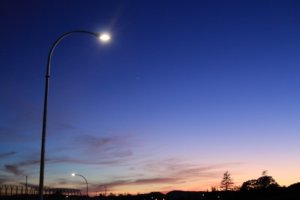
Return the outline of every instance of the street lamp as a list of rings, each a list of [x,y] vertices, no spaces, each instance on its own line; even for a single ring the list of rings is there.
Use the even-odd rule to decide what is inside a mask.
[[[78,176],[82,177],[85,181],[87,186],[86,190],[86,194],[88,197],[88,181],[87,180],[83,175],[75,173],[70,174],[74,177],[74,176]]]
[[[105,34],[101,34],[93,32],[82,30],[72,30],[74,31],[67,32],[63,34],[55,40],[55,41],[51,47],[48,56],[48,58],[46,70],[45,88],[44,105],[43,116],[42,137],[41,147],[40,168],[39,189],[39,200],[43,200],[44,181],[44,177],[45,157],[45,152],[46,134],[47,114],[48,95],[49,85],[50,72],[51,60],[53,52],[57,45],[66,37],[72,34],[78,33],[81,34],[88,34],[96,37],[100,39],[100,41],[105,42],[111,41],[110,40],[110,35],[106,33]]]

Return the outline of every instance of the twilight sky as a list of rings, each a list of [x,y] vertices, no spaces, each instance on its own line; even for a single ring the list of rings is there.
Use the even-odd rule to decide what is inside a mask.
[[[91,192],[103,192],[106,186],[108,192],[123,193],[181,190],[206,190],[213,186],[218,186],[225,171],[229,170],[236,185],[240,185],[246,180],[258,178],[264,169],[281,185],[288,185],[300,181],[300,120],[300,2],[285,0],[234,1],[210,0],[203,1],[147,0],[88,0],[41,1],[35,0],[1,0],[0,5],[1,44],[0,56],[0,184],[24,183],[26,175],[30,184],[38,184],[44,86],[47,56],[52,43],[64,32],[81,29],[98,32],[105,31],[112,32],[112,41],[108,44],[102,44],[90,35],[75,34],[62,41],[54,52],[51,71],[46,154],[45,185],[55,187],[86,188],[81,177],[70,177],[71,172],[81,173],[89,180]]]

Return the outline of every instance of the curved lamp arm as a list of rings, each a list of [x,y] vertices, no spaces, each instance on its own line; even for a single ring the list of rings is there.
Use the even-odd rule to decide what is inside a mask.
[[[53,44],[49,52],[48,57],[47,65],[46,78],[50,77],[50,67],[51,63],[52,55],[54,51],[54,50],[56,47],[61,41],[62,40],[66,37],[72,34],[76,33],[89,34],[94,36],[98,38],[99,36],[100,38],[100,34],[98,33],[82,30],[72,30],[74,31],[70,31],[63,34],[58,38],[57,39]]]
[[[87,186],[86,193],[88,197],[88,181],[87,180],[83,175],[75,173],[72,173],[72,176],[78,176],[82,177],[85,181]]]

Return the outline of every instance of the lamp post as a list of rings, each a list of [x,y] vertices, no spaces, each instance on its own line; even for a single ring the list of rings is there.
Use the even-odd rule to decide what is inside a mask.
[[[25,193],[27,196],[28,192],[28,187],[27,178],[27,174],[25,177]]]
[[[78,176],[82,177],[85,181],[87,186],[86,190],[86,194],[88,198],[88,181],[87,180],[83,175],[75,173],[70,174],[74,177],[74,176]]]
[[[101,34],[93,32],[82,30],[72,30],[74,31],[67,32],[63,34],[55,40],[55,41],[51,47],[48,55],[48,59],[47,63],[45,81],[45,92],[44,101],[43,118],[42,135],[41,148],[40,167],[39,188],[39,200],[43,200],[44,181],[44,177],[45,157],[45,153],[46,135],[47,115],[48,94],[49,86],[50,70],[52,55],[56,47],[63,39],[72,34],[78,33],[81,34],[86,34],[94,36],[98,38],[103,42],[107,42],[110,40],[110,36],[107,34]]]

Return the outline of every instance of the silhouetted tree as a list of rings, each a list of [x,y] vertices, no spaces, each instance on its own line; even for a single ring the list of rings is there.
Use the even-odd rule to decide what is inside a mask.
[[[288,186],[287,190],[290,195],[293,196],[297,196],[299,200],[300,192],[300,182],[296,183],[295,183],[289,186]]]
[[[240,190],[242,191],[257,190],[275,189],[276,189],[280,187],[278,183],[274,180],[272,176],[267,176],[265,170],[262,174],[262,176],[257,179],[249,180],[243,183]]]
[[[279,184],[274,180],[272,176],[270,176],[264,175],[266,176],[260,176],[262,177],[258,178],[256,182],[257,182],[257,188],[260,189],[269,189],[278,188],[279,186]]]
[[[291,190],[300,191],[300,182],[298,182],[293,184],[287,187],[289,188],[287,189]]]
[[[232,189],[232,187],[234,183],[233,184],[233,179],[231,178],[231,174],[227,171],[226,171],[223,176],[223,178],[221,182],[221,186],[220,186],[224,191],[228,191],[228,190]]]
[[[240,189],[242,191],[247,191],[255,189],[257,189],[257,180],[255,179],[251,179],[253,180],[249,180],[243,183]]]
[[[211,192],[215,192],[218,191],[217,187],[213,186],[211,188]]]

